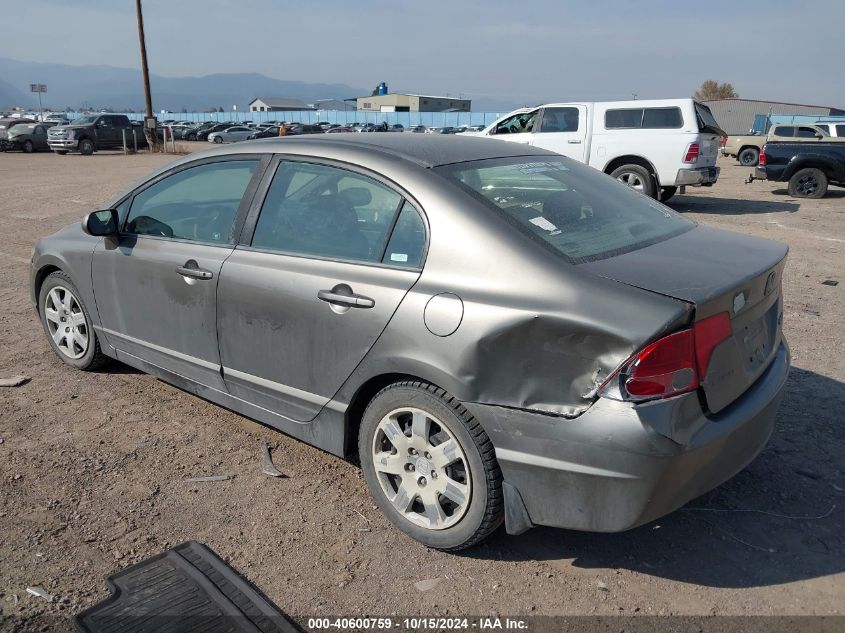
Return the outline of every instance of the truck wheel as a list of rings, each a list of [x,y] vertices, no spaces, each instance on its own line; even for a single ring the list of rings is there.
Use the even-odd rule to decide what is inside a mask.
[[[429,547],[449,551],[455,551],[473,546],[490,534],[503,520],[502,476],[492,444],[477,420],[459,402],[442,389],[421,381],[409,380],[388,385],[372,399],[364,413],[359,434],[359,454],[364,475],[370,491],[379,507],[395,525],[411,537]]]
[[[63,156],[68,154],[68,151],[66,150],[54,150],[55,153]]]
[[[790,179],[788,185],[788,192],[791,196],[799,198],[809,198],[814,199],[821,198],[826,194],[828,187],[828,178],[822,170],[815,168],[804,168],[796,172]]]
[[[94,144],[92,140],[88,139],[82,139],[78,144],[80,154],[85,155],[92,155],[94,152]]]
[[[662,187],[660,191],[660,202],[666,202],[676,194],[678,187],[674,186],[669,187]]]
[[[647,169],[639,165],[633,164],[629,164],[616,168],[610,175],[614,178],[634,189],[650,197],[655,198],[656,188],[653,178]]]
[[[744,148],[739,154],[737,158],[739,163],[749,167],[757,165],[759,158],[759,151],[755,148]]]

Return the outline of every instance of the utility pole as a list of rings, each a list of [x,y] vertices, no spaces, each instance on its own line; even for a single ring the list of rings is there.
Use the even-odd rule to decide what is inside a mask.
[[[142,67],[142,74],[144,86],[146,114],[144,120],[144,131],[149,146],[151,150],[155,150],[157,143],[156,128],[157,124],[152,105],[149,77],[149,73],[146,49],[141,0],[136,0],[136,7],[138,30]]]

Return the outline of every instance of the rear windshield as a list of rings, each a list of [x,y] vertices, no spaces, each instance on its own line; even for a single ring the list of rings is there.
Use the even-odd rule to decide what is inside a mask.
[[[695,225],[667,207],[596,170],[564,158],[540,157],[531,161],[527,156],[460,163],[438,167],[436,171],[456,183],[471,195],[499,214],[503,214],[517,229],[576,264],[605,258],[639,249],[690,230]]]
[[[703,132],[709,132],[724,135],[722,128],[718,124],[709,107],[696,101],[694,104],[696,113],[699,130]]]

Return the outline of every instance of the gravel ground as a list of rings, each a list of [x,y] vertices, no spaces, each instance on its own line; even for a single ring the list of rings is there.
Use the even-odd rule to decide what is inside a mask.
[[[95,374],[73,371],[51,353],[29,299],[28,262],[35,239],[74,221],[171,157],[156,155],[99,154],[92,156],[0,154],[0,340],[0,378],[25,373],[32,380],[19,388],[0,388],[0,626],[71,614],[108,596],[104,576],[190,538],[205,542],[302,624],[312,615],[573,615],[590,614],[779,615],[842,614],[845,594],[845,480],[843,476],[845,387],[842,333],[845,322],[845,191],[835,189],[821,201],[792,200],[779,183],[742,184],[749,171],[726,159],[718,185],[674,198],[669,205],[697,222],[787,242],[791,249],[785,276],[785,330],[795,362],[773,439],[762,455],[733,480],[669,516],[627,533],[601,535],[542,528],[511,538],[501,530],[481,546],[460,555],[431,552],[398,532],[375,508],[357,467],[120,365]],[[273,448],[276,465],[289,477],[276,480],[261,474],[260,449],[265,440]],[[186,484],[189,476],[231,474],[231,481]],[[52,602],[26,594],[29,586],[41,586],[55,597]]]

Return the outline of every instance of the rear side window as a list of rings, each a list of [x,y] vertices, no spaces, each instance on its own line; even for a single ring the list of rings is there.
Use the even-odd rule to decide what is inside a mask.
[[[816,138],[817,132],[814,128],[806,127],[799,127],[797,131],[797,136],[801,138]]]
[[[205,164],[182,170],[159,181],[134,196],[125,227],[128,233],[215,243],[230,243],[233,239],[232,232],[234,221],[243,196],[259,162],[258,160],[233,160]]]
[[[426,239],[425,226],[419,213],[411,204],[406,201],[402,208],[382,259],[382,263],[398,266],[413,268],[420,267],[423,257]]]
[[[837,137],[845,137],[845,124],[838,124],[837,123],[836,128]]]
[[[683,127],[683,117],[679,107],[668,107],[664,108],[635,108],[607,110],[605,114],[605,129],[677,129]]]
[[[575,107],[560,107],[558,108],[545,108],[543,112],[541,123],[538,132],[541,133],[566,132],[577,132],[579,127],[579,110]]]
[[[326,258],[380,263],[384,252],[386,242],[403,198],[395,191],[367,176],[331,166],[300,162],[282,162],[278,168],[261,210],[251,245],[255,248]]]
[[[776,136],[787,137],[793,137],[795,134],[795,129],[790,126],[779,126],[775,128],[774,133]]]
[[[437,172],[456,182],[470,195],[498,214],[502,215],[519,231],[573,263],[592,261],[635,250],[682,233],[692,228],[694,224],[658,202],[635,192],[625,185],[592,168],[564,159],[549,158],[529,162],[524,156],[456,164],[437,168]]]

